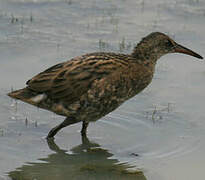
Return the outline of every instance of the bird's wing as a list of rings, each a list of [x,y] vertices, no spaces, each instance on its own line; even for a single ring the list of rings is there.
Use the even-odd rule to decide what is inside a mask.
[[[83,57],[84,56],[79,57],[67,62],[58,64],[50,68],[39,74],[27,82],[29,88],[35,91],[40,92],[44,92],[48,94],[52,99],[59,101],[66,101],[68,104],[73,102],[78,99],[81,95],[85,93],[91,88],[93,83],[96,79],[100,79],[104,78],[109,79],[110,75],[114,72],[121,67],[121,64],[117,62],[115,58],[109,57],[105,59],[104,55],[100,55],[96,56],[91,54],[91,55]]]
[[[31,79],[26,82],[26,83],[28,86],[28,88],[32,90],[37,92],[42,93],[49,91],[51,88],[53,79],[54,79],[64,66],[65,64],[65,62],[64,62],[55,65],[49,68],[35,76]]]

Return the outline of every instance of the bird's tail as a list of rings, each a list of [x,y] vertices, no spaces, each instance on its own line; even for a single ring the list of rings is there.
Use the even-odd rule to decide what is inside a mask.
[[[26,87],[25,88],[14,91],[11,92],[7,94],[9,96],[15,99],[18,99],[25,102],[33,105],[37,105],[38,102],[33,100],[35,96],[36,97],[38,95],[37,93],[32,91]]]
[[[65,116],[69,116],[70,114],[71,113],[60,104],[56,104],[50,100],[46,94],[45,93],[41,93],[33,91],[30,89],[26,87],[25,88],[10,92],[9,94],[8,92],[8,96],[12,97],[12,98],[20,100],[38,107],[41,108],[54,112],[57,114]]]

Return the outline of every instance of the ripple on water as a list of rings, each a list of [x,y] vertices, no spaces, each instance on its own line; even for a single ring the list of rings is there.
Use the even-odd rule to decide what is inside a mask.
[[[167,112],[157,112],[163,116],[163,119],[158,118],[153,122],[152,116],[148,116],[143,111],[137,112],[123,112],[115,111],[96,123],[101,123],[105,126],[104,130],[108,132],[112,139],[113,144],[109,145],[111,140],[108,139],[108,145],[111,150],[114,151],[115,156],[124,162],[128,162],[137,166],[142,165],[142,167],[146,164],[155,163],[155,161],[160,160],[161,163],[173,158],[185,155],[195,151],[196,149],[200,148],[200,141],[199,136],[195,136],[198,130],[197,125],[192,122],[188,121],[186,115],[181,112]],[[154,108],[148,111],[152,112]]]

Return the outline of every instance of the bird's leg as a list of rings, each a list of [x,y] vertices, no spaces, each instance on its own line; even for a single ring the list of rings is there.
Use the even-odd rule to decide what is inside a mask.
[[[81,132],[82,137],[83,136],[86,136],[87,126],[88,128],[89,122],[83,121]]]
[[[67,117],[63,122],[52,129],[50,131],[47,136],[47,139],[51,138],[55,138],[54,137],[57,133],[57,132],[63,128],[72,124],[74,124],[80,122],[75,119],[76,118],[71,117]]]

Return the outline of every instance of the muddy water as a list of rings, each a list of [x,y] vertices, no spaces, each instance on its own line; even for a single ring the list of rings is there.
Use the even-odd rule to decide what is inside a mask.
[[[54,0],[50,1],[42,0],[0,0],[0,61],[1,65],[0,78],[0,179],[124,179],[179,180],[204,179],[205,155],[205,131],[204,98],[205,86],[204,80],[205,74],[204,62],[185,55],[173,54],[162,57],[158,63],[154,79],[150,86],[140,94],[127,102],[114,112],[89,126],[88,139],[81,140],[80,133],[81,124],[74,125],[64,129],[57,136],[54,142],[46,142],[45,137],[50,129],[63,120],[63,118],[47,111],[41,110],[21,102],[16,102],[7,97],[6,93],[13,89],[21,88],[27,80],[37,73],[54,64],[84,53],[98,51],[111,51],[129,53],[137,42],[144,36],[154,31],[159,31],[167,33],[178,42],[205,56],[205,2],[201,0],[177,0],[173,1],[163,0],[150,1],[101,0]]]

